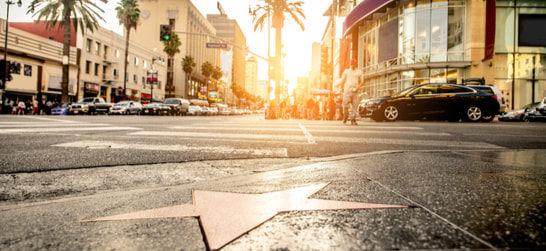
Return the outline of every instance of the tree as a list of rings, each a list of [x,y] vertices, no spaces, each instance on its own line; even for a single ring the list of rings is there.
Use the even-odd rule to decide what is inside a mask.
[[[133,27],[136,30],[140,17],[140,10],[138,7],[138,3],[134,0],[120,0],[119,5],[114,9],[118,12],[116,16],[119,20],[119,24],[124,25],[125,29],[125,35],[126,39],[125,48],[124,73],[124,78],[123,99],[127,98],[126,97],[126,88],[127,76],[128,58],[130,35],[130,31]]]
[[[32,0],[28,8],[27,14],[32,13],[33,16],[36,16],[36,23],[43,19],[46,23],[46,29],[58,26],[59,29],[63,28],[63,49],[61,91],[61,102],[69,102],[68,94],[69,66],[70,50],[71,36],[71,25],[75,27],[76,33],[79,25],[81,33],[84,34],[86,29],[92,32],[99,27],[97,17],[104,20],[99,14],[99,12],[104,13],[102,9],[95,4],[96,1],[86,0]],[[107,0],[100,0],[102,2],[107,4]],[[35,13],[36,9],[39,11]]]
[[[188,90],[189,89],[189,85],[188,83],[191,78],[191,75],[193,71],[193,69],[196,65],[195,61],[193,57],[189,55],[187,55],[182,59],[183,71],[185,72],[186,76],[186,95],[190,96],[189,95]]]
[[[275,82],[275,103],[277,106],[280,102],[280,76],[282,48],[281,31],[284,26],[284,22],[287,18],[286,16],[291,17],[300,27],[304,32],[305,28],[301,18],[306,19],[302,9],[303,2],[299,1],[290,3],[286,0],[259,0],[265,3],[262,5],[256,5],[255,9],[249,13],[253,16],[254,28],[255,32],[258,28],[262,29],[266,21],[270,19],[272,22],[272,27],[275,28],[275,62],[274,66],[275,72],[274,76]]]
[[[216,66],[213,71],[212,74],[212,78],[216,80],[220,80],[223,76],[223,72],[221,71],[221,67],[217,66]]]
[[[181,53],[179,47],[181,46],[181,42],[177,34],[176,33],[172,33],[170,39],[168,40],[163,41],[164,47],[163,51],[168,55],[167,79],[167,85],[169,92],[168,96],[171,97],[171,92],[173,89],[173,84],[174,86],[173,79],[174,57],[177,53]]]

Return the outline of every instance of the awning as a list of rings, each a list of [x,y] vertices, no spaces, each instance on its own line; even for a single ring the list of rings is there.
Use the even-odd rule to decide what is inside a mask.
[[[368,16],[378,9],[382,7],[391,2],[394,2],[394,0],[365,0],[355,7],[351,12],[346,18],[343,24],[343,35],[345,36],[350,29],[356,24],[360,21]]]

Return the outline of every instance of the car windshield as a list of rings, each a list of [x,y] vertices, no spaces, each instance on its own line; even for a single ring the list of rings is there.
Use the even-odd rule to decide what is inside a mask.
[[[83,98],[79,100],[78,99],[77,103],[86,103],[93,102],[94,98]]]
[[[176,104],[179,102],[177,100],[173,99],[168,99],[163,103],[168,104]]]
[[[129,102],[120,102],[118,103],[117,103],[113,106],[128,106],[129,104]]]
[[[71,104],[72,103],[65,103],[61,106],[64,108],[68,108]]]

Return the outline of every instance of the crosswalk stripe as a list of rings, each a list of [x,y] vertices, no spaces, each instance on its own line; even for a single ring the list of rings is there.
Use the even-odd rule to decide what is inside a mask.
[[[306,135],[272,135],[250,134],[213,133],[195,132],[158,131],[140,131],[129,133],[129,135],[144,136],[184,137],[193,137],[202,139],[206,138],[218,140],[230,140],[234,139],[241,140],[289,140],[314,144],[316,142],[335,142],[354,143],[377,144],[406,145],[413,145],[434,146],[449,147],[472,148],[482,148],[503,149],[503,147],[491,144],[480,142],[459,141],[441,140],[426,140],[404,139],[369,138],[341,137],[320,137],[313,136],[312,143]]]
[[[187,151],[202,152],[226,153],[233,154],[249,154],[254,156],[275,157],[287,157],[287,152],[286,148],[270,148],[260,149],[238,148],[223,146],[189,146],[176,144],[174,145],[141,144],[122,143],[103,141],[76,141],[67,143],[57,144],[52,146],[59,147],[66,147],[71,148],[75,147],[93,149],[126,149],[139,150],[162,151],[180,151],[189,152]]]
[[[103,127],[105,126],[100,126],[98,127],[73,127],[51,128],[37,128],[15,129],[2,129],[0,130],[0,134],[23,133],[32,133],[53,132],[77,131],[96,131],[119,130],[141,130],[141,128],[131,127],[123,127],[109,126]]]
[[[272,128],[267,128],[247,126],[243,127],[228,127],[202,126],[198,127],[182,126],[172,126],[171,129],[186,130],[211,130],[234,131],[239,131],[243,130],[247,131],[266,132],[300,132],[302,131],[301,127],[297,128],[291,125],[290,128],[282,128],[278,127]],[[310,132],[331,132],[340,133],[363,134],[385,134],[388,128],[379,128],[382,130],[367,130],[367,128],[363,130],[361,129],[349,129],[339,130],[339,127],[330,129],[314,129],[310,126],[305,126],[306,130]],[[402,131],[406,129],[401,129],[401,131],[397,130],[388,131],[389,134],[402,134],[406,135],[408,134],[424,136],[453,136],[452,134],[448,133],[423,132],[411,131]]]

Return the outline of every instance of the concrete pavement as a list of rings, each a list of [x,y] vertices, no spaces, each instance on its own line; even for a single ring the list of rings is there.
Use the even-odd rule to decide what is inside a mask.
[[[150,250],[182,249],[187,250],[203,250],[209,248],[198,217],[187,217],[91,222],[80,222],[85,220],[158,208],[192,204],[192,191],[197,190],[249,194],[261,194],[325,183],[329,184],[308,198],[313,199],[399,205],[410,206],[406,208],[306,211],[288,211],[277,215],[224,246],[222,250],[355,250],[390,249],[546,249],[546,223],[544,216],[546,205],[546,189],[545,150],[486,150],[428,151],[385,151],[317,159],[272,159],[215,161],[137,166],[119,166],[10,175],[1,175],[3,200],[0,204],[0,250],[52,249],[63,250],[91,249]]]

